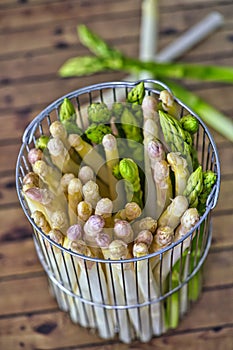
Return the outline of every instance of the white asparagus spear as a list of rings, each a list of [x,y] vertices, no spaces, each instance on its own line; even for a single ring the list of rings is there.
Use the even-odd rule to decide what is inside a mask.
[[[164,289],[165,281],[171,270],[171,266],[174,266],[177,261],[181,258],[181,253],[183,253],[186,249],[190,247],[191,241],[194,238],[190,235],[184,240],[173,248],[164,253],[162,261],[162,269],[160,265],[156,267],[154,272],[155,274],[156,280],[162,282],[161,288]],[[176,242],[182,238],[196,223],[198,219],[198,214],[196,208],[188,208],[184,213],[182,217],[182,224],[176,229],[173,241]],[[160,278],[160,270],[163,272]]]
[[[84,230],[84,234],[83,238],[85,242],[89,247],[94,256],[97,257],[102,258],[101,254],[101,250],[97,246],[96,241],[96,237],[98,233],[102,232],[103,229],[105,225],[105,221],[103,217],[95,214],[96,215],[91,215],[85,223],[83,228]]]
[[[93,180],[89,180],[84,186],[83,184],[83,194],[84,200],[90,203],[93,209],[94,208],[95,208],[97,203],[101,198],[101,197],[99,193],[99,188],[98,184],[94,181]]]
[[[81,166],[78,174],[78,178],[81,180],[82,184],[86,184],[88,181],[93,180],[95,179],[95,175],[93,170],[90,166],[86,165],[82,165],[84,166]]]
[[[58,167],[62,173],[72,173],[76,176],[78,175],[79,169],[79,165],[75,162],[71,158],[67,149],[59,138],[54,138],[50,139],[47,145],[48,150],[50,154],[53,164]]]
[[[40,178],[44,183],[48,185],[49,189],[55,194],[57,195],[60,191],[60,183],[62,175],[62,174],[59,170],[54,167],[49,166],[44,160],[37,160],[33,165],[33,170]]]
[[[196,208],[188,208],[182,216],[180,225],[177,228],[175,232],[175,236],[174,240],[177,241],[183,237],[196,225],[199,220],[199,216],[198,212]],[[180,293],[180,312],[182,316],[187,310],[188,306],[188,283],[187,283],[181,288]],[[189,271],[190,255],[191,254],[187,254],[183,270],[182,280],[184,281],[187,279]],[[186,246],[190,247],[191,242],[191,240],[189,245],[188,243],[188,239],[184,240],[186,241],[182,248],[182,250],[187,249]],[[193,239],[195,234],[194,232],[192,239]]]
[[[64,282],[67,288],[71,290],[74,294],[78,289],[78,281],[80,274],[80,268],[77,259],[72,255],[68,253],[64,252],[64,259],[65,269],[67,273],[67,278],[64,279]],[[73,297],[68,295],[69,303],[70,307],[69,308],[69,312],[71,320],[75,323],[78,323],[84,327],[88,327],[88,318],[86,312],[85,307],[78,297]],[[64,238],[63,247],[70,251],[72,242],[82,239],[83,233],[83,229],[80,224],[76,224],[69,227]]]
[[[183,107],[176,102],[175,101],[173,96],[169,91],[165,90],[160,91],[159,100],[161,100],[163,109],[169,113],[171,115],[178,119],[179,118],[181,114],[181,108]]]
[[[158,226],[168,226],[173,229],[174,229],[179,225],[181,217],[189,205],[187,198],[184,196],[179,195],[174,198],[171,202],[171,203],[161,215],[158,220]]]
[[[108,134],[103,137],[102,144],[104,148],[108,173],[108,181],[110,194],[110,198],[114,201],[117,197],[116,186],[118,180],[113,176],[113,169],[116,164],[118,164],[119,160],[119,155],[118,151],[116,138],[111,134]]]
[[[70,225],[73,225],[77,223],[77,218],[78,220],[77,213],[77,207],[79,203],[80,202],[81,202],[83,198],[82,195],[82,183],[80,179],[78,178],[74,178],[73,180],[72,178],[68,185],[68,212]]]
[[[171,244],[174,238],[174,229],[173,229],[168,226],[161,226],[159,227],[158,227],[155,235],[154,236],[153,241],[150,247],[150,252],[153,253],[157,252],[161,250]],[[160,255],[157,255],[151,259],[151,266],[153,270],[159,262],[160,258]]]
[[[132,228],[129,222],[125,220],[118,220],[115,222],[114,229],[114,238],[118,240],[121,240],[128,244],[129,243],[133,242],[134,238],[134,233]]]
[[[93,210],[92,206],[89,202],[85,201],[82,201],[78,203],[77,207],[78,223],[79,223],[83,226],[85,223],[89,218],[92,214]]]
[[[167,160],[171,168],[175,175],[175,196],[183,194],[187,184],[187,181],[190,175],[190,173],[188,169],[188,165],[186,160],[184,157],[183,158],[179,152],[171,152],[167,154]]]
[[[51,213],[50,220],[51,228],[55,230],[59,230],[65,235],[69,226],[69,222],[68,218],[67,213],[62,210],[56,210]]]
[[[113,227],[113,219],[112,215],[113,207],[113,203],[111,199],[107,198],[101,198],[97,203],[96,205],[95,212],[96,215],[100,215],[104,218],[105,222],[105,227]]]
[[[157,220],[156,220],[151,217],[148,217],[148,216],[136,221],[132,224],[132,226],[133,230],[136,236],[140,231],[145,230],[149,230],[153,235],[156,231],[157,227]]]
[[[169,204],[172,197],[172,187],[170,175],[169,165],[168,165],[167,161],[163,160],[156,162],[153,167],[153,173],[156,189],[156,218],[158,218],[161,214],[167,207]]]
[[[102,269],[101,263],[85,260],[81,258],[77,258],[79,263],[81,272],[79,278],[80,290],[83,298],[98,305],[95,306],[87,305],[90,314],[91,309],[95,310],[94,311],[96,326],[101,337],[105,339],[109,339],[113,338],[115,333],[112,315],[112,310],[105,309],[102,305],[109,305],[109,301],[108,290],[106,280],[104,273]],[[93,256],[90,250],[83,241],[76,241],[71,244],[71,249],[75,252],[79,254],[84,255],[88,257],[93,257]]]
[[[64,286],[64,282],[67,278],[67,275],[63,263],[61,249],[60,249],[52,244],[48,241],[45,241],[46,249],[46,259],[48,263],[48,266],[58,283]],[[62,310],[67,311],[68,311],[69,307],[69,301],[66,293],[59,287],[55,287],[55,296],[56,294],[58,304]],[[58,244],[62,245],[63,243],[64,237],[61,231],[56,229],[52,229],[49,233],[49,236],[51,240]]]
[[[138,260],[135,264],[135,271],[137,275],[137,279],[140,290],[143,296],[145,302],[151,301],[153,303],[148,307],[147,307],[152,326],[152,330],[147,326],[144,330],[145,334],[144,335],[146,339],[150,339],[152,334],[155,335],[161,335],[164,331],[165,326],[164,323],[164,312],[162,303],[158,302],[158,299],[160,295],[160,291],[158,286],[154,278],[150,262],[151,261],[146,258],[142,260]],[[134,244],[133,249],[133,255],[138,258],[143,257],[149,254],[149,246],[145,243],[139,242]]]
[[[60,180],[60,186],[61,192],[62,190],[66,197],[67,198],[68,196],[68,186],[70,181],[74,178],[75,178],[75,177],[73,173],[66,173],[64,174],[63,174]]]
[[[115,221],[120,220],[126,220],[130,222],[131,222],[140,217],[142,213],[142,210],[139,205],[135,202],[128,202],[130,203],[126,203],[125,207],[117,212],[114,217]]]
[[[113,262],[109,265],[111,280],[112,288],[111,292],[114,293],[114,301],[117,306],[137,305],[139,302],[139,296],[137,295],[135,275],[132,263],[124,263],[121,259],[125,259],[129,257],[127,245],[128,244],[121,240],[113,240],[109,245],[109,253],[110,259],[115,260],[121,260],[121,262],[117,263]],[[136,308],[129,308],[128,310],[124,309],[118,309],[116,314],[117,318],[118,325],[119,331],[119,336],[120,340],[126,343],[130,343],[134,337],[134,331],[135,331],[138,336],[140,335],[140,322],[139,315]],[[133,332],[132,326],[135,327]]]
[[[102,181],[105,182],[108,177],[108,172],[106,164],[104,159],[95,148],[88,143],[83,140],[80,135],[74,134],[70,134],[68,137],[69,144],[75,149],[82,159],[85,164],[89,166],[94,170],[95,174],[99,176]]]
[[[30,149],[27,155],[28,160],[31,165],[33,166],[36,161],[44,159],[43,158],[43,151],[41,149],[35,148],[31,148],[33,149]]]

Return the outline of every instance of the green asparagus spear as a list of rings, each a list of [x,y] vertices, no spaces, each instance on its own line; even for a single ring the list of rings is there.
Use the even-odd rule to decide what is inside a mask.
[[[109,122],[111,115],[110,111],[105,103],[95,102],[97,103],[92,103],[92,104],[88,106],[88,118],[90,123],[105,123]]]
[[[59,118],[61,123],[62,123],[66,130],[68,134],[77,134],[81,135],[83,133],[81,129],[78,126],[76,122],[76,112],[74,107],[72,103],[68,98],[64,98],[64,100],[60,107],[59,114]]]
[[[133,104],[137,104],[141,105],[144,97],[145,95],[145,91],[144,82],[141,82],[138,84],[128,93],[127,98],[127,102],[129,102]]]
[[[216,175],[213,171],[209,170],[203,172],[203,187],[201,192],[198,198],[198,204],[197,208],[200,215],[201,215],[205,212],[206,206],[206,202],[209,195],[216,181],[217,176]]]
[[[199,125],[199,123],[197,119],[193,116],[189,114],[184,116],[179,120],[181,125],[183,129],[187,131],[191,134],[193,134],[197,132]]]
[[[186,196],[189,202],[189,206],[192,207],[197,207],[198,203],[198,198],[202,191],[203,187],[203,176],[202,167],[200,166],[193,172],[192,172],[188,179],[186,187],[183,193],[184,196]]]
[[[192,148],[190,144],[191,141],[192,143],[192,139],[189,138],[187,143],[187,140],[188,132],[185,132],[181,126],[180,122],[173,117],[166,113],[160,110],[159,109],[159,114],[161,127],[163,132],[164,138],[170,151],[175,152],[180,152],[182,156],[186,159],[189,171],[191,172],[193,168],[192,161],[191,152],[192,154]]]
[[[45,150],[49,141],[50,137],[45,135],[42,135],[37,139],[35,144],[36,148],[41,149],[43,151]]]
[[[110,126],[101,123],[99,124],[93,123],[89,125],[89,127],[85,130],[85,134],[87,138],[91,141],[96,144],[98,144],[102,143],[102,140],[105,135],[110,134],[111,134],[111,130]]]
[[[128,158],[125,158],[120,161],[119,166],[119,171],[123,179],[127,180],[126,185],[126,192],[131,192],[131,187],[132,185],[133,195],[133,197],[128,199],[131,201],[135,202],[142,208],[142,193],[139,174],[138,166],[137,165],[132,159]],[[131,185],[131,186],[127,185],[127,181]]]

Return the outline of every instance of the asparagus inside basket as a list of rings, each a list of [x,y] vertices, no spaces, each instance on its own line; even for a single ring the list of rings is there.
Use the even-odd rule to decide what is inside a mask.
[[[202,166],[198,161],[198,153],[194,146],[199,124],[196,118],[183,110],[185,115],[180,118],[181,108],[172,95],[165,90],[158,93],[149,93],[142,82],[127,92],[125,101],[114,101],[110,104],[99,102],[91,103],[81,111],[88,116],[85,121],[80,118],[81,112],[75,101],[65,98],[58,109],[58,120],[49,125],[50,134],[41,136],[27,154],[31,168],[23,180],[22,193],[36,225],[41,229],[45,236],[37,235],[47,264],[54,276],[63,287],[63,293],[59,301],[62,308],[69,311],[72,320],[86,327],[96,328],[102,338],[113,338],[117,331],[122,342],[129,343],[134,337],[145,341],[164,332],[167,325],[166,316],[172,309],[173,317],[170,327],[175,325],[180,311],[177,307],[176,293],[172,293],[172,287],[177,288],[190,274],[190,266],[194,266],[192,254],[194,234],[187,235],[197,223],[205,212],[207,201],[216,180],[216,174],[210,169],[203,170]],[[181,314],[187,309],[188,297],[187,285],[181,288]],[[163,300],[163,295],[169,291],[172,295],[171,304]],[[51,244],[45,244],[47,235],[56,243],[56,247]],[[177,269],[177,263],[184,264],[181,275]],[[202,236],[199,234],[199,247]],[[176,245],[178,239],[183,242]]]

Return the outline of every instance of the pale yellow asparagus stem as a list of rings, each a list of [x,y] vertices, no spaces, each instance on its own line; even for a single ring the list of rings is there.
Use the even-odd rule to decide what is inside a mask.
[[[159,227],[158,227],[152,243],[150,247],[150,251],[151,253],[155,253],[158,252],[166,247],[171,244],[174,238],[174,229],[168,226],[161,226]],[[157,255],[151,259],[151,264],[153,270],[158,263],[160,259],[160,257],[161,256]]]
[[[149,254],[149,248],[147,244],[140,242],[136,242],[133,247],[133,254],[135,258],[144,257],[146,258],[142,260],[138,260],[135,264],[135,271],[137,275],[137,279],[141,294],[143,295],[144,302],[151,301],[156,303],[151,303],[150,310],[147,306],[147,315],[148,313],[150,318],[147,322],[152,325],[151,330],[149,326],[147,326],[144,331],[145,333],[145,337],[151,338],[151,335],[161,335],[164,331],[164,312],[162,303],[159,302],[154,302],[159,298],[160,294],[159,288],[154,278],[150,262],[145,256]]]
[[[110,194],[110,198],[113,200],[117,198],[118,193],[116,191],[116,185],[118,180],[113,176],[113,170],[114,166],[118,164],[119,160],[119,155],[118,151],[116,138],[111,134],[108,134],[103,137],[102,143],[104,148],[106,161],[108,172],[108,181]]]
[[[75,178],[74,174],[72,173],[65,173],[61,178],[60,182],[60,186],[61,190],[65,195],[67,199],[68,196],[68,186],[70,181],[74,178]]]
[[[49,188],[53,193],[58,194],[60,191],[60,183],[62,175],[62,173],[58,170],[56,168],[52,167],[49,165],[43,160],[37,160],[33,165],[33,170],[40,178],[44,183],[48,185]]]
[[[101,264],[99,263],[78,258],[79,263],[81,272],[79,277],[80,291],[78,291],[79,294],[82,293],[82,297],[87,300],[94,302],[96,304],[105,304],[109,305],[109,301],[108,290],[106,280]],[[87,309],[91,318],[91,311],[94,310],[95,316],[96,326],[101,337],[107,339],[113,338],[115,333],[113,319],[112,314],[112,310],[107,310],[100,306],[93,306],[87,305]],[[77,241],[72,243],[71,248],[76,253],[89,257],[93,257],[90,249],[86,245],[83,241]]]
[[[68,185],[68,212],[70,225],[73,225],[77,223],[77,207],[78,203],[82,201],[82,184],[80,179],[76,178],[73,179],[72,178]]]
[[[72,173],[76,176],[78,175],[79,169],[79,165],[72,160],[67,149],[59,138],[54,138],[50,139],[47,145],[53,164],[58,167],[62,173]]]
[[[93,180],[95,179],[95,175],[93,169],[89,166],[85,165],[81,167],[79,171],[78,178],[81,180],[82,184],[86,184],[88,181]]]
[[[159,218],[158,221],[158,226],[168,226],[172,228],[173,230],[179,225],[181,217],[188,207],[189,205],[187,198],[184,196],[176,196],[171,202],[171,203],[162,214]]]
[[[130,202],[126,204],[125,207],[117,212],[114,217],[115,220],[126,220],[130,222],[140,217],[142,213],[142,211],[139,205],[135,202]]]
[[[165,90],[164,90],[160,92],[159,100],[162,102],[162,106],[163,110],[167,112],[171,115],[178,119],[180,117],[181,113],[181,109],[182,107],[176,102],[175,101],[173,96],[169,91]]]
[[[158,218],[165,209],[166,209],[170,202],[172,198],[172,185],[170,175],[170,171],[168,163],[164,160],[160,160],[162,161],[157,161],[154,165],[153,170],[153,174],[156,187],[156,201],[155,205],[157,206],[156,209],[156,218]]]
[[[57,138],[61,140],[64,145],[67,149],[68,150],[70,149],[70,145],[67,138],[67,132],[64,126],[60,121],[56,120],[50,126],[49,130],[53,138]]]
[[[105,162],[104,158],[100,155],[96,149],[88,143],[83,140],[80,135],[74,134],[70,134],[68,137],[69,144],[73,147],[80,156],[85,164],[91,167],[94,171],[97,176],[105,183],[107,178],[108,180],[108,171]]]
[[[30,211],[32,215],[32,213],[37,210],[43,213],[47,220],[49,221],[49,218],[52,212],[52,208],[51,208],[54,197],[51,194],[47,189],[42,189],[38,187],[32,187],[33,185],[28,183],[24,185],[23,186],[22,193],[26,201]]]
[[[42,231],[43,232],[47,235],[48,235],[51,229],[51,228],[44,214],[38,210],[35,210],[32,214],[31,216],[33,219],[35,223]]]
[[[69,220],[66,212],[65,212],[61,210],[54,210],[56,211],[52,212],[50,219],[51,228],[55,230],[59,230],[65,235],[69,226]]]
[[[94,208],[95,208],[97,203],[101,198],[100,194],[99,193],[99,187],[97,183],[91,180],[90,180],[84,185],[83,186],[83,194],[84,200],[90,203],[93,209]]]
[[[132,225],[133,230],[137,235],[140,231],[144,230],[148,230],[153,234],[154,234],[157,228],[157,220],[156,220],[151,217],[145,217],[137,221],[135,221]]]
[[[184,157],[183,158],[179,152],[171,152],[167,154],[167,160],[171,168],[175,175],[175,196],[183,194],[185,189],[187,185],[187,181],[190,175],[190,173],[188,169],[188,165],[186,160]]]
[[[80,201],[82,202],[78,203],[77,207],[78,223],[79,223],[83,226],[84,224],[89,218],[92,214],[93,213],[93,209],[90,203],[86,201]]]

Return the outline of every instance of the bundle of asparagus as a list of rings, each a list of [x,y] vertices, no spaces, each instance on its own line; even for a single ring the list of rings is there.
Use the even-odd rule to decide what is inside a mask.
[[[71,100],[65,98],[59,109],[59,119],[50,125],[50,135],[43,135],[36,140],[35,147],[28,152],[28,160],[31,165],[31,171],[24,177],[22,191],[36,225],[64,250],[54,249],[51,243],[44,244],[44,239],[40,238],[48,265],[57,280],[68,293],[60,299],[60,306],[69,311],[72,320],[84,326],[97,329],[102,338],[112,338],[117,331],[122,341],[129,342],[136,336],[143,341],[149,340],[151,336],[163,333],[167,328],[166,314],[170,309],[169,304],[161,300],[166,291],[169,274],[190,248],[194,233],[183,241],[183,237],[194,227],[205,211],[206,202],[216,180],[216,174],[210,170],[203,171],[194,151],[193,138],[198,129],[198,120],[189,114],[179,119],[180,109],[173,96],[167,91],[161,91],[159,96],[148,96],[143,81],[129,91],[126,101],[114,103],[108,107],[104,102],[92,103],[87,108],[89,125],[82,130],[78,125],[75,108]],[[174,274],[172,282],[176,287],[180,282],[180,275]],[[183,296],[182,313],[185,312],[186,301],[183,287]],[[182,273],[182,280],[188,276],[187,267]],[[176,314],[173,320],[179,319],[179,310],[174,309]],[[115,313],[110,307],[115,305]],[[176,248],[167,249],[174,244]]]

